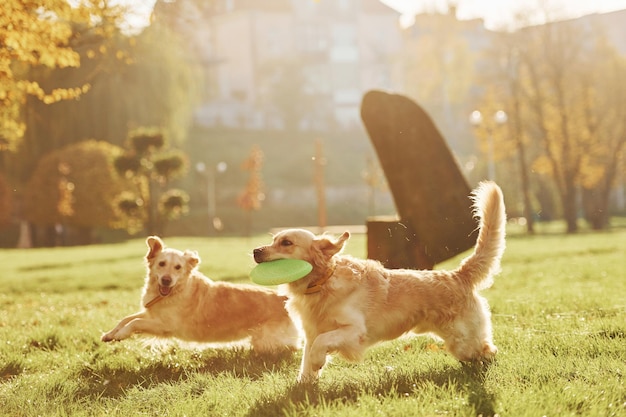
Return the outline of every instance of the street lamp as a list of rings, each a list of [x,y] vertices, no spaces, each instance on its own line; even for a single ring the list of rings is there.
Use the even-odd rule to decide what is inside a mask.
[[[508,118],[506,112],[502,110],[497,110],[493,116],[493,123],[486,123],[486,127],[488,144],[488,179],[494,181],[495,181],[495,166],[494,147],[493,132],[494,124],[497,126],[502,125],[507,122]],[[483,117],[480,111],[474,110],[470,115],[469,120],[472,125],[476,127],[480,126],[483,121]]]
[[[207,169],[205,163],[199,161],[196,165],[196,170],[199,174],[204,175],[206,171],[207,181],[207,207],[210,224],[210,230],[221,231],[223,228],[223,224],[221,220],[217,215],[217,176],[226,171],[228,166],[226,162],[220,161],[211,169]]]

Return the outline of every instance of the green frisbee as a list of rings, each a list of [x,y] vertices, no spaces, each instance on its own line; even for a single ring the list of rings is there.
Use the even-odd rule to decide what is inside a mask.
[[[266,286],[288,283],[295,281],[302,278],[311,272],[313,268],[311,264],[305,261],[296,259],[279,259],[273,261],[263,262],[256,265],[250,273],[250,277],[253,282],[260,285],[268,285]]]

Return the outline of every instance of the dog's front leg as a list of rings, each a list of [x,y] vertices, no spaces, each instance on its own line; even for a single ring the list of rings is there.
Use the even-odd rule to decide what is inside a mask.
[[[115,328],[106,333],[102,335],[101,339],[103,342],[107,342],[115,340],[121,340],[129,336],[129,334],[124,337],[119,336],[120,330],[127,326],[133,320],[145,317],[145,312],[142,311],[128,316],[122,319]]]
[[[365,342],[365,331],[357,326],[349,325],[318,335],[308,347],[309,342],[308,338],[303,357],[299,380],[314,380],[318,378],[322,369],[326,362],[326,356],[331,353],[337,352],[343,355],[347,360],[360,361],[366,347]]]
[[[141,334],[147,334],[158,337],[167,337],[173,335],[173,330],[167,327],[161,320],[142,317],[138,317],[131,320],[115,334],[115,340],[122,340],[127,338],[136,333]]]
[[[314,371],[311,367],[310,355],[312,342],[311,338],[307,337],[305,345],[303,349],[303,355],[298,378],[298,382],[302,383],[309,382],[313,382],[317,379],[319,375],[319,371]]]

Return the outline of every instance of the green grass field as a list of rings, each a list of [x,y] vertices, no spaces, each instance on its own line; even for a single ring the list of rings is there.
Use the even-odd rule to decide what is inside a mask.
[[[295,384],[301,354],[261,356],[242,347],[206,348],[177,344],[153,345],[141,337],[111,344],[100,343],[99,336],[124,316],[137,311],[144,272],[143,257],[147,249],[142,239],[121,244],[57,249],[0,250],[3,270],[0,282],[0,415],[13,416],[351,416],[626,416],[626,228],[599,234],[510,236],[501,272],[492,288],[483,292],[492,305],[495,341],[500,350],[497,360],[489,367],[462,365],[445,353],[439,343],[427,337],[404,338],[376,346],[368,352],[364,363],[354,364],[335,358],[326,368],[318,385]],[[199,269],[213,279],[245,282],[252,265],[251,248],[269,241],[268,235],[245,239],[165,238],[167,246],[196,249],[204,260]],[[365,256],[365,236],[355,235],[345,251],[357,256]],[[437,267],[448,268],[457,265],[461,255]]]

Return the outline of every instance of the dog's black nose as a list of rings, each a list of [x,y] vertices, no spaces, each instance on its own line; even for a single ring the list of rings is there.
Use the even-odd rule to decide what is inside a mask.
[[[253,251],[253,255],[256,262],[258,263],[262,262],[262,256],[263,250],[260,248],[255,248]]]
[[[166,276],[161,277],[161,285],[166,287],[170,285],[172,282],[172,280],[170,276],[168,275],[164,275]]]

